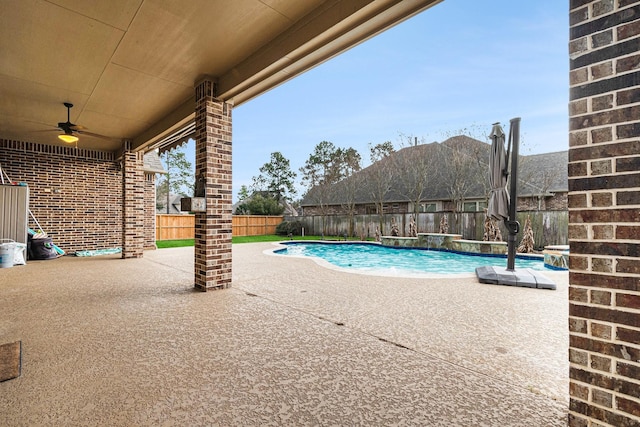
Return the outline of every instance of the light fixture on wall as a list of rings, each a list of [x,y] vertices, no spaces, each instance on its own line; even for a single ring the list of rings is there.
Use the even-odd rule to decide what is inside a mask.
[[[78,141],[78,137],[74,135],[73,134],[73,133],[69,131],[58,135],[58,138],[66,143],[73,143]]]

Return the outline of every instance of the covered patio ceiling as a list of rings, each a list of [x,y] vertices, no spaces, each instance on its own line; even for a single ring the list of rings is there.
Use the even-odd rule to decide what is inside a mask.
[[[52,145],[65,145],[58,138],[57,123],[68,121],[64,102],[74,103],[69,121],[107,139],[81,134],[77,147],[116,152],[121,149],[123,140],[131,140],[133,150],[148,150],[168,143],[166,138],[192,124],[194,115],[194,84],[206,76],[218,81],[217,97],[238,106],[342,52],[441,1],[435,0],[117,0],[88,2],[83,0],[10,0],[3,2],[0,20],[0,138]]]

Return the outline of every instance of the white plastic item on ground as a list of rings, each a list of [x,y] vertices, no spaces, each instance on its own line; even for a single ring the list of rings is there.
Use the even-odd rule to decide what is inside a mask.
[[[4,241],[4,243],[0,243],[0,268],[9,268],[14,265],[15,247],[15,241],[8,239],[0,239]]]

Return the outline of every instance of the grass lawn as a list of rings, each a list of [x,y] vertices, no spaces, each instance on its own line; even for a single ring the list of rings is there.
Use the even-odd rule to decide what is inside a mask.
[[[232,243],[244,243],[265,242],[269,242],[289,240],[287,237],[275,235],[265,235],[261,236],[238,236],[232,237]],[[194,239],[185,239],[181,240],[165,240],[155,241],[158,249],[178,247],[189,246],[194,246]],[[322,240],[321,236],[293,236],[292,240]],[[325,236],[325,240],[343,240],[335,236]],[[359,240],[356,238],[349,238],[349,240]]]

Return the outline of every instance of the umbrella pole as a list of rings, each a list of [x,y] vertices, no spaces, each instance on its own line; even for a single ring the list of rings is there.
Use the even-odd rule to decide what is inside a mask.
[[[516,221],[517,199],[517,182],[519,146],[519,135],[520,117],[510,120],[509,144],[512,144],[511,154],[510,185],[509,187],[510,191],[509,217],[505,224],[509,234],[507,240],[508,246],[507,271],[515,271],[516,237],[521,225]]]

